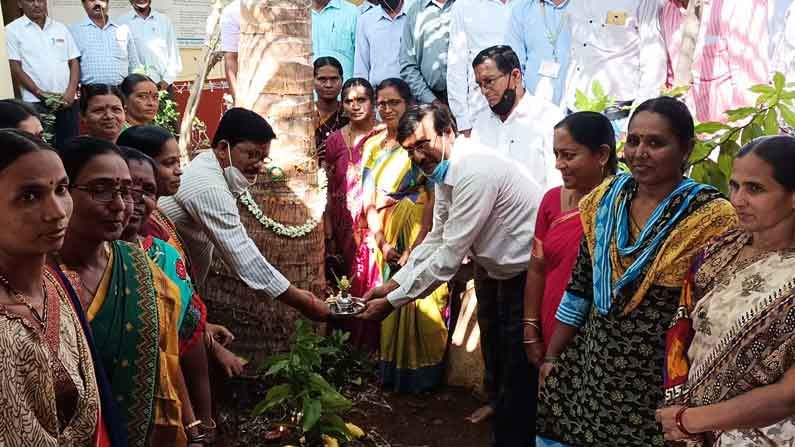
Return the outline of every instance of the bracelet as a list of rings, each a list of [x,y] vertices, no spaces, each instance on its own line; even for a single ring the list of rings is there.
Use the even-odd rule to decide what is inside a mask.
[[[201,421],[201,424],[205,430],[215,430],[217,427],[216,422],[211,418],[210,417],[209,421]]]
[[[202,421],[198,419],[188,424],[184,427],[186,431],[191,429],[192,428],[197,427],[202,424]]]
[[[527,345],[539,343],[542,341],[540,340],[542,339],[536,338],[535,339],[523,340],[523,344]]]
[[[689,409],[689,407],[682,407],[676,414],[675,419],[676,425],[679,430],[683,433],[689,437],[695,437],[696,435],[686,429],[683,423],[683,416],[685,411]]]
[[[538,318],[522,318],[521,321],[523,324],[526,323],[540,323],[542,319]]]
[[[523,327],[528,326],[533,327],[539,331],[541,331],[541,328],[539,324],[535,322],[527,321],[522,320],[521,324]]]

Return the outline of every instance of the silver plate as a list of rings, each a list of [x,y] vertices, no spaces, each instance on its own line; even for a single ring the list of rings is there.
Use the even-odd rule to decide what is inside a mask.
[[[331,313],[333,317],[345,318],[354,316],[359,314],[363,312],[366,307],[366,303],[359,298],[352,298],[352,303],[353,309],[350,311],[341,311],[338,306],[337,302],[328,302]]]

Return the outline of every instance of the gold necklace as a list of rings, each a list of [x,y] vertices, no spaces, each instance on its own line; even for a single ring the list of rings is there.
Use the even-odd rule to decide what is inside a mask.
[[[43,279],[42,281],[43,303],[43,315],[37,311],[31,302],[29,297],[27,297],[18,291],[12,286],[7,278],[2,274],[0,274],[0,282],[8,291],[11,297],[19,303],[27,307],[37,323],[44,329],[46,327],[47,307],[47,292]]]

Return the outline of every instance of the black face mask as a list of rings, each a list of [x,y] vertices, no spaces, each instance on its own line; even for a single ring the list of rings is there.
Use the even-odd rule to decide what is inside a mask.
[[[491,110],[496,114],[500,116],[505,116],[509,114],[511,110],[514,106],[516,101],[516,87],[510,88],[509,86],[504,92],[499,102],[492,106],[490,106]]]
[[[402,0],[381,0],[381,4],[384,9],[389,13],[390,12],[394,12],[398,11],[398,9],[399,5]]]

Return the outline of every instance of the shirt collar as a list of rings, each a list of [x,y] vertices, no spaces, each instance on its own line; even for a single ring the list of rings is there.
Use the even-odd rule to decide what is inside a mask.
[[[399,13],[393,18],[387,13],[383,6],[380,6],[381,15],[380,19],[385,19],[391,21],[395,21],[401,17],[401,16],[406,15],[406,0],[404,0],[404,4],[401,7],[401,9]]]
[[[153,9],[151,9],[149,15],[145,18],[140,16],[134,9],[130,9],[128,13],[128,17],[132,20],[137,20],[135,19],[147,21],[148,20],[155,20],[157,12]]]
[[[38,25],[25,15],[22,15],[21,18],[23,21],[23,25],[28,26],[33,25],[38,26]],[[53,21],[48,15],[45,19],[45,21],[43,29],[46,29]]]
[[[335,9],[341,9],[341,1],[343,0],[330,0],[329,3],[318,13],[322,13],[324,12],[328,9],[334,8]]]
[[[433,6],[435,6],[441,9],[449,8],[455,1],[456,0],[447,0],[444,4],[440,5],[437,0],[426,0],[425,4],[424,2],[424,7],[427,8]]]
[[[569,0],[565,0],[558,5],[556,5],[550,0],[539,0],[543,3],[547,4],[551,7],[555,9],[561,9],[567,6],[569,2]]]
[[[91,19],[90,17],[86,16],[84,20],[81,25],[82,26],[92,26],[96,28],[100,29]],[[105,27],[101,29],[103,30],[106,29],[112,26],[113,27],[117,27],[117,26],[114,20],[109,17]]]

